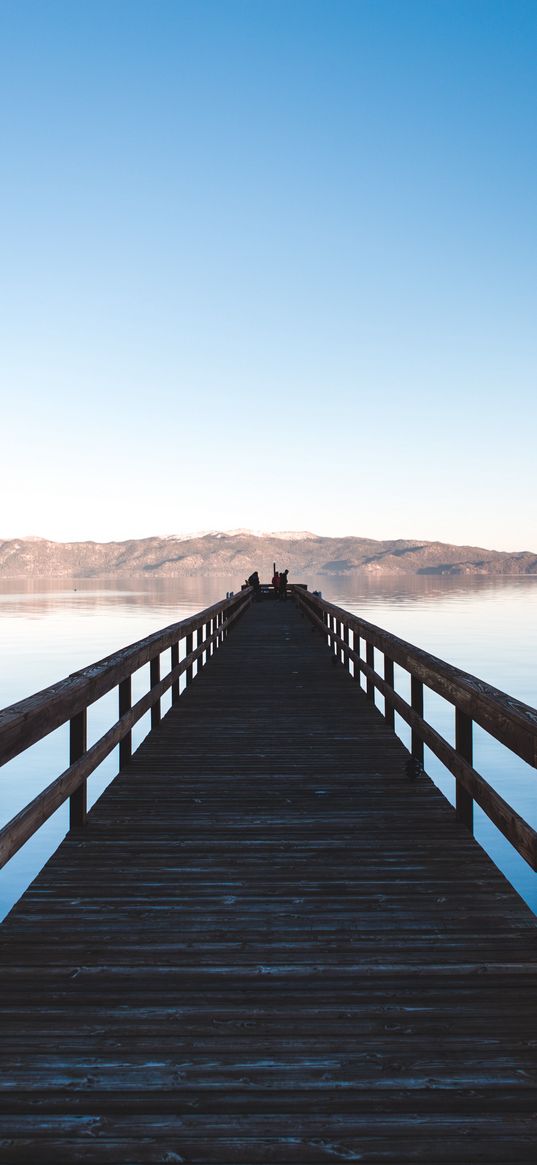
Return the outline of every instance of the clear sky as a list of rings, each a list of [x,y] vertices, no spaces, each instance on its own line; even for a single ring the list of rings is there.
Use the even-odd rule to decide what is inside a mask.
[[[0,352],[2,447],[0,537],[34,534],[59,539],[114,539],[234,527],[444,540],[507,549],[537,549],[535,490],[537,311],[537,3],[523,0],[304,0],[0,0]]]

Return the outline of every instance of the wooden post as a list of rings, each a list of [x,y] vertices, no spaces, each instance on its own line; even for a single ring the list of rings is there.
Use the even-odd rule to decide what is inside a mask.
[[[205,625],[201,625],[198,630],[197,635],[197,646],[199,647],[202,645],[205,638]],[[197,660],[197,669],[198,675],[202,669],[203,665],[203,659],[204,653],[202,651]]]
[[[468,763],[473,764],[473,722],[471,717],[456,708],[455,712],[456,718],[455,726],[456,734],[455,746],[457,751]],[[456,818],[472,832],[473,828],[473,797],[462,785],[460,781],[456,780]]]
[[[374,669],[374,645],[368,641],[366,641],[366,662],[368,666]],[[367,680],[367,686],[366,690],[367,698],[373,702],[375,698],[375,685],[373,680],[368,677]]]
[[[353,646],[355,654],[361,659],[361,644],[359,632],[355,630],[353,632]],[[361,670],[359,664],[355,662],[354,667],[354,678],[357,683],[361,685]]]
[[[328,624],[330,631],[329,642],[331,651],[334,657],[332,661],[334,663],[337,661],[338,651],[337,645],[335,641],[335,637],[337,630],[337,622],[335,616],[329,613],[328,618]]]
[[[384,657],[384,680],[393,690],[394,686],[394,663],[392,659],[385,654]],[[393,729],[395,724],[395,715],[394,708],[388,697],[385,697],[385,717],[387,725]]]
[[[171,645],[171,671],[179,664],[179,642]],[[179,677],[172,685],[171,692],[172,706],[178,703],[180,696],[180,688]]]
[[[70,719],[70,764],[74,763],[82,757],[87,750],[87,708]],[[69,825],[70,829],[84,826],[87,818],[87,779],[81,784],[69,798]]]
[[[424,758],[424,746],[423,741],[419,733],[416,729],[412,728],[411,737],[411,749],[412,761],[410,772],[411,777],[415,778],[423,768]],[[423,682],[413,676],[411,678],[411,705],[413,710],[423,717]]]
[[[192,652],[193,648],[193,634],[189,633],[186,637],[186,645],[185,649],[187,657]],[[193,674],[193,668],[191,664],[186,670],[186,682],[187,686],[192,682]]]
[[[153,688],[160,680],[160,653],[150,661],[150,687]],[[161,702],[159,697],[151,706],[151,729],[156,728],[160,722],[161,718]]]
[[[348,671],[349,667],[349,657],[348,653],[349,641],[349,627],[345,622],[343,625],[343,637],[346,647],[343,653],[343,658],[345,666]]]
[[[119,703],[119,718],[129,711],[132,705],[132,677],[130,676],[120,682],[118,687]],[[119,760],[120,770],[130,760],[132,753],[132,731],[129,731],[119,743]]]

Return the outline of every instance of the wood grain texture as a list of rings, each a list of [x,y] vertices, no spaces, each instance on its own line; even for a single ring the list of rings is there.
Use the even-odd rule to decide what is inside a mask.
[[[1,927],[0,1016],[3,1034],[0,1103],[0,1162],[185,1163],[196,1165],[287,1165],[342,1161],[478,1165],[533,1161],[537,1078],[534,1017],[535,933],[533,917],[427,778],[406,780],[407,751],[291,601],[255,604],[89,813],[87,827],[71,833]]]
[[[75,716],[133,674],[139,668],[184,638],[190,641],[193,631],[206,623],[213,614],[224,611],[230,622],[242,605],[249,602],[250,594],[249,588],[228,600],[223,600],[202,612],[181,621],[123,648],[117,652],[78,671],[56,683],[0,711],[0,765],[5,763]]]
[[[343,618],[347,626],[408,671],[415,678],[451,703],[532,766],[537,768],[537,710],[474,676],[374,625],[314,595],[298,590],[296,594],[298,600],[319,620],[331,615],[334,620]],[[381,689],[381,685],[375,681],[371,669],[363,668],[364,673]],[[344,647],[344,641],[335,636],[335,644]]]
[[[346,651],[348,660],[353,664],[355,678],[362,674],[367,678],[367,697],[373,701],[376,688],[384,698],[387,709],[387,725],[393,725],[393,714],[396,710],[412,729],[412,760],[409,766],[410,775],[421,772],[423,765],[423,745],[427,745],[457,780],[457,804],[461,820],[471,830],[473,819],[473,799],[534,871],[537,870],[537,831],[494,788],[473,766],[466,758],[468,748],[455,748],[423,718],[423,682],[418,677],[409,658],[406,665],[411,673],[412,705],[393,689],[394,672],[393,662],[388,655],[384,656],[384,680],[374,668],[374,642],[366,643],[366,662],[362,659],[356,646],[359,642],[357,627],[354,627],[355,647]],[[336,618],[322,609],[331,605],[308,595],[296,595],[315,627],[325,636],[325,618],[334,623]],[[331,634],[326,636],[330,649],[337,651],[346,642],[340,635]],[[456,721],[465,720],[471,730],[472,718],[455,706]],[[354,616],[348,614],[349,628],[358,622]],[[492,693],[488,698],[492,707],[496,697]],[[459,673],[467,679],[473,679],[464,673]],[[381,632],[389,640],[388,633]],[[506,711],[502,706],[501,716]],[[364,628],[372,625],[360,624]]]
[[[4,866],[63,803],[69,796],[72,802],[82,792],[81,803],[71,822],[71,826],[85,823],[86,783],[88,778],[117,745],[128,739],[129,746],[121,760],[126,762],[130,754],[131,728],[151,709],[153,729],[160,723],[160,699],[170,687],[174,688],[184,671],[191,675],[193,661],[197,661],[200,670],[206,645],[200,642],[196,649],[179,662],[160,680],[159,655],[151,662],[150,689],[132,707],[129,696],[122,713],[122,688],[131,682],[131,675],[118,684],[120,719],[89,748],[77,749],[79,757],[14,817],[0,829],[0,867]],[[227,626],[231,627],[243,614],[244,606],[240,605],[232,612],[228,612]],[[75,719],[86,717],[86,708]],[[157,716],[152,716],[156,706],[159,710]],[[216,639],[218,632],[214,632],[212,642]]]

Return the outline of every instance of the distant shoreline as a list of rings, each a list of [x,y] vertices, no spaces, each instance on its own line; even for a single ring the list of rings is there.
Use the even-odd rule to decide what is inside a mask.
[[[34,538],[13,539],[0,542],[0,580],[36,578],[103,579],[127,577],[179,579],[183,578],[218,577],[243,581],[255,568],[267,579],[271,577],[273,564],[289,568],[291,577],[302,579],[312,576],[330,578],[423,577],[427,578],[504,577],[537,577],[537,553],[528,551],[510,552],[435,542],[402,539],[381,541],[358,537],[330,538],[309,534],[262,535],[241,531],[237,532],[214,532],[197,536],[160,537],[101,543],[91,541],[63,543]]]

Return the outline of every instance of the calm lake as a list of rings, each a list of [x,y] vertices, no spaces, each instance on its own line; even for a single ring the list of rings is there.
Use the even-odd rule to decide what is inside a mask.
[[[239,589],[240,579],[134,580],[11,580],[0,583],[0,708],[13,703],[113,651],[222,598],[228,589]],[[321,589],[323,596],[474,674],[531,705],[537,706],[537,578],[371,578],[365,576],[349,578],[304,578],[311,589]],[[68,730],[66,725],[0,770],[0,821],[3,825],[68,765]],[[537,826],[537,772],[476,728],[474,765],[533,826]],[[62,839],[67,826],[67,806],[62,807],[0,873],[0,918],[11,907]],[[537,877],[477,808],[474,827],[478,840],[535,912],[537,908]],[[117,695],[114,691],[91,707],[89,715],[89,744],[98,738],[115,719]],[[454,742],[454,711],[438,697],[425,695],[425,717]],[[117,771],[117,753],[112,754],[89,780],[89,805],[93,804]],[[455,782],[427,749],[424,768],[452,802]],[[149,730],[149,715],[138,724],[133,734],[135,747]],[[134,700],[148,688],[144,668],[132,690]],[[397,689],[408,698],[409,685],[399,668]],[[410,736],[399,717],[395,725],[406,744]],[[163,711],[169,706],[169,697],[163,701]]]

